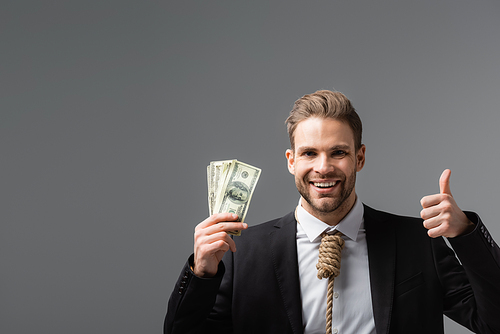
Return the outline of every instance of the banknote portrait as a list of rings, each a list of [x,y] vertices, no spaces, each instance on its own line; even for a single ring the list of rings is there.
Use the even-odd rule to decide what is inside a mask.
[[[247,202],[249,197],[250,191],[250,190],[244,183],[237,181],[233,182],[229,185],[229,187],[228,196],[230,201],[237,204],[243,204]]]

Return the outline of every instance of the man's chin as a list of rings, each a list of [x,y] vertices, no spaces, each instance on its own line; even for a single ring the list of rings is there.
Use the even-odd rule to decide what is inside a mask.
[[[326,214],[334,212],[339,208],[340,204],[336,201],[330,198],[323,198],[321,199],[317,199],[310,202],[308,202],[309,206],[315,211],[324,214]]]

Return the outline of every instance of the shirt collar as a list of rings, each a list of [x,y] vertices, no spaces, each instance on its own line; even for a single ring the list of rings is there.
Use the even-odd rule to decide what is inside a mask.
[[[323,232],[329,233],[334,231],[338,231],[344,234],[348,238],[354,241],[356,241],[359,229],[362,227],[363,220],[364,208],[361,201],[357,198],[353,207],[349,213],[335,226],[331,226],[323,222],[306,211],[301,205],[301,199],[299,200],[299,204],[296,211],[297,219],[300,223],[300,225],[310,241],[311,242],[320,237]]]

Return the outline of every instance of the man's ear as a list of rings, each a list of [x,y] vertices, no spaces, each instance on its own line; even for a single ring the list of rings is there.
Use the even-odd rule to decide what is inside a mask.
[[[356,170],[357,172],[361,171],[365,163],[365,159],[366,145],[365,147],[364,143],[358,151],[356,155],[357,166]]]
[[[288,169],[291,174],[294,175],[295,171],[294,160],[294,151],[290,149],[287,149],[285,153],[285,154],[287,161]]]

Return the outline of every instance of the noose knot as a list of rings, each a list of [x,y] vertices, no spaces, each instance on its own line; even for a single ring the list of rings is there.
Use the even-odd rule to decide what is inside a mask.
[[[319,255],[318,262],[316,266],[318,270],[317,276],[319,279],[326,278],[334,278],[338,276],[340,272],[341,254],[345,241],[341,237],[341,233],[337,233],[332,235],[324,234],[323,235],[319,249]]]

